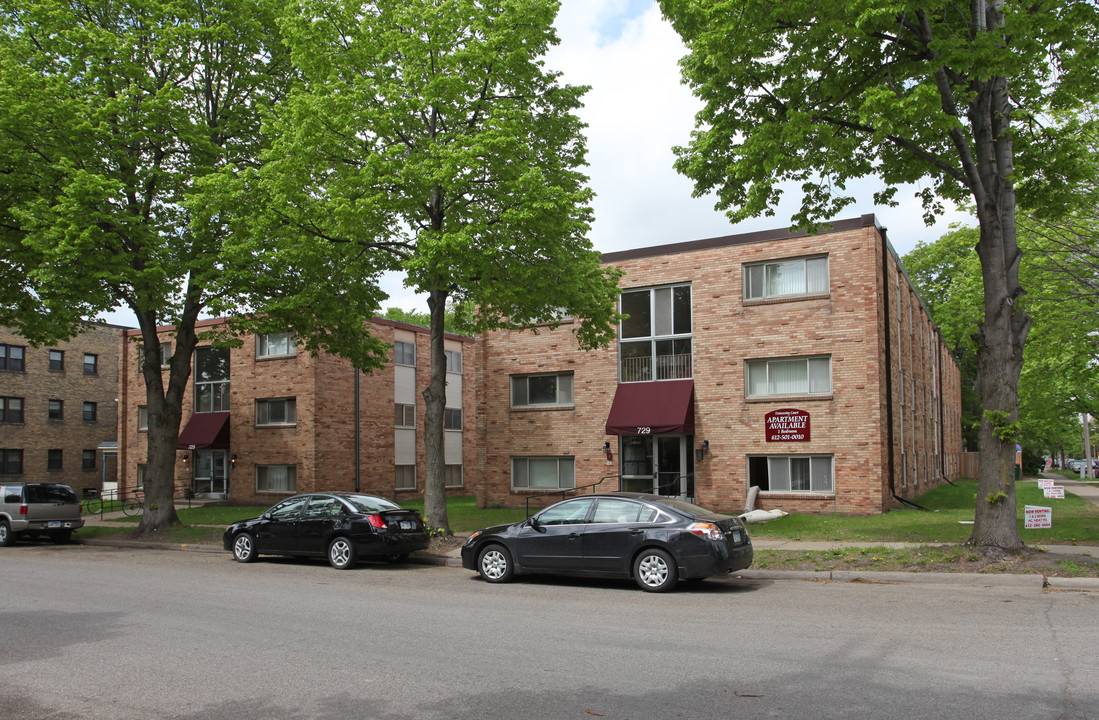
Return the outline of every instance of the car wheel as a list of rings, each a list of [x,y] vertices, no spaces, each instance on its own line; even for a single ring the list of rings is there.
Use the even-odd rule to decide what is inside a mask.
[[[509,551],[503,545],[493,544],[483,549],[479,554],[477,566],[479,573],[484,580],[493,583],[501,583],[511,581],[514,575],[514,568]]]
[[[66,544],[71,542],[72,534],[71,529],[62,531],[51,533],[51,539],[56,544]]]
[[[390,553],[385,555],[386,560],[391,563],[402,563],[408,560],[409,556],[409,553]]]
[[[664,592],[673,588],[678,580],[678,571],[674,561],[670,554],[663,550],[652,548],[642,551],[634,561],[634,579],[641,589],[651,592]]]
[[[328,558],[332,567],[340,570],[347,569],[356,564],[356,552],[353,543],[345,537],[338,537],[331,542],[328,551]]]
[[[13,541],[13,537],[8,520],[0,520],[0,547],[10,546]]]
[[[238,534],[234,539],[232,548],[234,559],[242,563],[247,563],[255,561],[258,556],[258,552],[256,550],[255,539],[253,535],[246,532]]]

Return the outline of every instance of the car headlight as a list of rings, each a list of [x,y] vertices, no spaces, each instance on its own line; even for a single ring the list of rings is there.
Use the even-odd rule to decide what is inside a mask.
[[[476,538],[482,534],[482,531],[476,531],[470,535],[466,542],[467,545],[472,543]]]
[[[724,534],[716,524],[705,522],[700,523],[694,523],[687,528],[688,531],[694,534],[707,539],[716,541],[720,541],[724,539]]]

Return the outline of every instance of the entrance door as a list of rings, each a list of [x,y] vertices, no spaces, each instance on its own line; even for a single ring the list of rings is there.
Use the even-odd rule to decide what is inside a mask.
[[[226,498],[228,493],[227,450],[195,450],[194,490],[197,497],[209,497]]]
[[[621,441],[621,488],[626,491],[651,493],[688,499],[694,497],[694,484],[693,480],[694,460],[691,435],[658,435],[654,436],[622,436]]]

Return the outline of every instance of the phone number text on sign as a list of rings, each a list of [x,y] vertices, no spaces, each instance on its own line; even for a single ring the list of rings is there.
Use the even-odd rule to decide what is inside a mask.
[[[797,409],[781,409],[765,414],[765,438],[767,442],[786,441],[810,441],[810,417],[808,412]]]

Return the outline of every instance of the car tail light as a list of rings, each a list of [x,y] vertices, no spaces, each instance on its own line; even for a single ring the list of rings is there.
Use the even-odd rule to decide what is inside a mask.
[[[20,508],[20,515],[27,515],[28,513],[28,506],[26,505],[21,505]]]
[[[370,514],[366,518],[370,525],[374,527],[383,529],[387,528],[387,526],[383,519],[377,514]]]
[[[721,530],[716,524],[710,523],[694,523],[687,528],[688,531],[701,537],[711,540],[724,540],[724,535]]]

